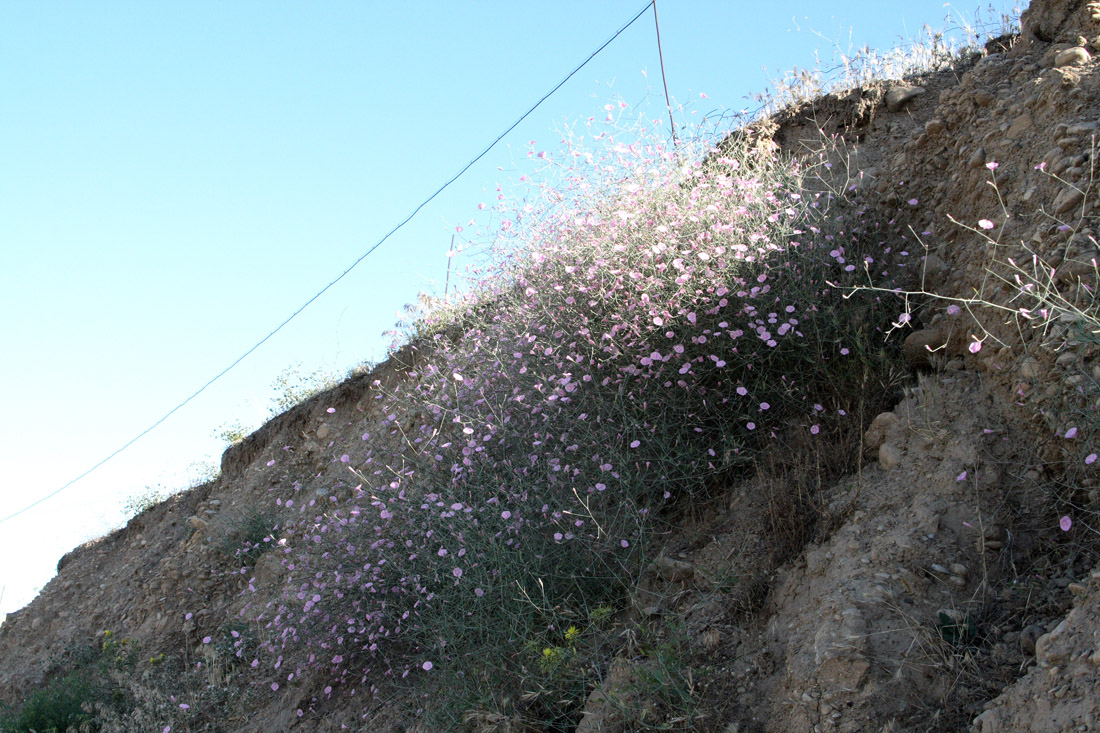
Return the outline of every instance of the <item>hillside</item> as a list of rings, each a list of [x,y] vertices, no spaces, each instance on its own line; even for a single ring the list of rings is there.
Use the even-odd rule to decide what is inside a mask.
[[[39,597],[0,626],[0,731],[24,730],[85,702],[85,729],[144,731],[416,730],[1003,731],[1092,730],[1100,714],[1099,419],[1096,205],[1092,160],[1100,119],[1100,8],[1077,0],[1035,0],[1023,15],[1020,36],[998,38],[948,70],[876,83],[800,103],[702,150],[690,164],[644,171],[580,216],[548,216],[532,225],[542,244],[467,305],[430,314],[388,361],[289,410],[225,452],[218,478],[148,508],[122,529],[67,553]],[[633,171],[634,152],[616,149],[609,161]],[[684,151],[658,150],[653,159],[679,164]]]

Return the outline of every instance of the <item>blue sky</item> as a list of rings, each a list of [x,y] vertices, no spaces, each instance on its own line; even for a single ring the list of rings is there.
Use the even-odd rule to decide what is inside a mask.
[[[25,3],[3,0],[0,9],[0,230],[0,382],[6,386],[0,423],[0,518],[19,510],[77,476],[148,427],[244,352],[343,270],[645,5],[641,0],[586,2],[192,2]],[[288,366],[339,373],[384,353],[383,332],[419,291],[438,291],[445,276],[451,233],[523,172],[528,141],[553,150],[564,122],[599,114],[611,98],[664,111],[652,12],[648,12],[404,229],[228,375],[133,446],[56,497],[0,525],[0,614],[28,603],[66,550],[122,524],[124,500],[152,485],[181,489],[202,472],[191,464],[217,460],[224,445],[214,435],[230,421],[257,427],[267,415],[273,380]],[[788,69],[826,65],[864,45],[883,50],[914,39],[924,24],[947,29],[974,19],[977,7],[919,0],[755,3],[666,0],[658,5],[669,92],[699,115],[718,109],[756,108],[750,97]]]

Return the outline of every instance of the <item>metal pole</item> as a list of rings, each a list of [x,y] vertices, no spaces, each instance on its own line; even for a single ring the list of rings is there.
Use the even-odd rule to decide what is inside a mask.
[[[447,302],[447,296],[449,285],[449,281],[451,269],[451,264],[454,258],[453,252],[454,248],[455,235],[453,233],[450,245],[446,278],[445,282],[444,301],[445,305]]]
[[[667,81],[664,64],[657,10],[657,1],[653,0],[652,4],[654,12],[654,18],[661,71],[662,78],[666,100],[666,105],[668,109],[674,146],[678,148],[678,144],[670,99],[667,86]]]

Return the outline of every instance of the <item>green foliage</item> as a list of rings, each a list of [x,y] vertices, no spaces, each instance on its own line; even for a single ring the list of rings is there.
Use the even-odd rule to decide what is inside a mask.
[[[147,486],[142,492],[133,495],[126,499],[124,506],[124,510],[127,515],[131,517],[136,516],[168,498],[168,492],[163,485],[157,484],[158,485]]]
[[[241,421],[232,421],[224,425],[214,434],[228,446],[236,445],[244,440],[250,431],[242,426]]]
[[[119,712],[125,711],[132,703],[128,696],[113,680],[111,674],[114,670],[132,669],[137,655],[136,645],[129,639],[117,638],[108,630],[98,648],[93,646],[74,648],[67,653],[62,663],[69,668],[54,676],[44,687],[27,696],[18,708],[0,713],[0,733],[64,733],[69,730],[94,732],[103,729],[96,713],[96,708],[104,708]]]
[[[328,371],[320,369],[311,373],[303,373],[303,366],[299,363],[286,368],[277,376],[272,388],[275,392],[269,411],[272,417],[276,416],[322,392],[336,385],[339,381],[336,375]]]
[[[51,682],[46,688],[35,692],[26,698],[18,711],[0,717],[0,733],[63,733],[71,728],[98,730],[90,713],[82,709],[97,698],[91,682],[78,672],[71,672]]]
[[[224,554],[236,557],[244,564],[252,566],[260,557],[274,546],[272,534],[277,520],[272,516],[258,510],[251,510],[242,517],[233,530],[222,543],[221,550]]]

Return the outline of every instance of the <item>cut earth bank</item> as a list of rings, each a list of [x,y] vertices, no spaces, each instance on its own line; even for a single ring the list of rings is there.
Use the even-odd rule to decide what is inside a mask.
[[[777,116],[750,132],[756,144],[798,155],[827,145],[833,164],[820,186],[855,188],[869,210],[912,228],[912,247],[927,254],[921,286],[939,298],[915,298],[904,353],[915,371],[901,402],[867,427],[863,470],[825,490],[813,540],[791,557],[775,551],[774,491],[747,482],[682,526],[634,593],[636,616],[666,616],[686,629],[686,658],[711,670],[698,707],[706,716],[679,725],[725,731],[882,730],[1069,731],[1100,727],[1100,568],[1096,567],[1098,491],[1092,460],[1100,369],[1097,346],[1077,326],[1095,324],[1097,190],[1093,162],[1100,121],[1100,75],[1092,56],[1100,50],[1100,5],[1073,0],[1036,0],[1023,15],[1021,38],[991,42],[987,54],[949,71],[820,98]],[[69,553],[39,598],[0,627],[0,701],[14,703],[56,671],[56,650],[114,629],[153,649],[182,649],[202,660],[200,640],[237,611],[242,578],[231,582],[220,550],[250,507],[286,477],[267,466],[271,451],[291,444],[297,468],[326,482],[331,466],[324,447],[362,428],[333,418],[369,408],[371,381],[400,380],[402,353],[370,375],[353,379],[277,418],[225,454],[219,480],[188,491],[139,515],[126,528]],[[578,731],[641,729],[655,702],[638,693],[655,671],[632,661],[628,645],[589,698]],[[221,730],[289,730],[301,727],[293,712],[304,703],[290,687],[283,696],[250,710],[228,692],[218,705],[249,714],[221,721]],[[1033,278],[1068,306],[1038,328],[1011,315],[1029,304],[1014,283],[1017,274]],[[336,707],[314,727],[340,729],[340,721],[357,722],[359,706]],[[277,585],[280,567],[266,554],[256,566],[255,585]],[[490,714],[469,721],[484,730],[520,730],[515,722]],[[404,725],[397,710],[381,711],[367,729],[398,730]],[[976,306],[974,294],[1005,309]],[[1059,521],[1073,515],[1069,532]]]

